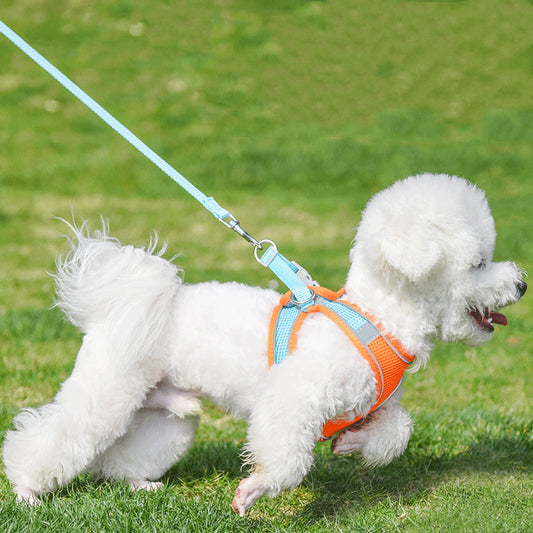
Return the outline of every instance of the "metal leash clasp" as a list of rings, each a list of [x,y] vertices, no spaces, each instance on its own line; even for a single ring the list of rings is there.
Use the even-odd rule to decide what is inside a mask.
[[[223,218],[218,219],[227,227],[233,230],[248,242],[254,246],[256,250],[259,249],[261,250],[262,248],[261,242],[257,240],[241,227],[239,222],[230,212]]]

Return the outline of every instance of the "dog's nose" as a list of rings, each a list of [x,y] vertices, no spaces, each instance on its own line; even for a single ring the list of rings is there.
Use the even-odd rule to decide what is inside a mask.
[[[527,283],[523,281],[521,281],[517,283],[517,291],[519,295],[519,298],[521,298],[525,293],[527,289]]]

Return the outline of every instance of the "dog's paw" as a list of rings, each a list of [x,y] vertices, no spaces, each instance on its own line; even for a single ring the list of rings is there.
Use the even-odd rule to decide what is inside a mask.
[[[30,489],[21,489],[16,491],[16,499],[17,503],[19,503],[30,506],[37,506],[41,504],[41,500],[38,497],[37,493]]]
[[[132,491],[136,491],[143,490],[149,492],[155,491],[159,489],[163,486],[164,483],[145,480],[130,480],[128,483],[129,487]]]
[[[232,508],[242,517],[244,517],[248,509],[252,507],[259,497],[261,497],[266,491],[264,475],[257,473],[247,478],[242,480],[235,492],[235,496],[232,503]]]
[[[354,430],[345,430],[333,439],[331,446],[332,452],[337,455],[349,455],[353,453],[361,453],[366,440],[366,436],[364,431]]]

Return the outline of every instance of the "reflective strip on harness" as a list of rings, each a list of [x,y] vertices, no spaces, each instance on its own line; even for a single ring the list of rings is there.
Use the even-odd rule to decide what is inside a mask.
[[[405,370],[414,358],[401,347],[397,340],[382,332],[375,324],[371,317],[364,315],[354,304],[338,299],[345,293],[344,288],[337,292],[321,287],[309,287],[315,294],[314,303],[303,311],[291,298],[291,292],[286,293],[273,313],[270,324],[268,354],[270,366],[283,362],[293,351],[296,347],[298,332],[306,317],[315,312],[320,312],[329,318],[347,335],[358,351],[367,361],[375,375],[377,386],[376,401],[369,413],[381,406],[397,389],[401,384]],[[365,416],[351,413],[326,422],[322,430],[321,440],[326,440],[339,431],[351,425]]]

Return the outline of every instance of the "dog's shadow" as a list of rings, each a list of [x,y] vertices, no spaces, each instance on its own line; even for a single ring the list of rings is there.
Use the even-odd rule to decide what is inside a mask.
[[[182,483],[193,484],[199,480],[223,475],[232,480],[236,480],[245,477],[247,470],[243,468],[242,461],[240,457],[242,446],[233,441],[196,441],[191,448],[187,455],[184,457],[163,476],[162,481],[170,483]]]
[[[527,439],[518,436],[493,438],[489,435],[479,437],[458,454],[446,453],[444,444],[442,454],[425,453],[422,444],[414,442],[413,448],[387,466],[375,468],[365,467],[357,457],[339,457],[332,454],[326,445],[318,445],[315,455],[315,464],[301,486],[312,494],[312,499],[302,507],[298,517],[309,523],[335,515],[341,510],[363,508],[391,500],[410,501],[439,487],[442,483],[470,472],[502,473],[517,472],[523,473],[532,470],[531,452]],[[240,480],[248,473],[243,467],[239,456],[241,449],[237,443],[209,441],[196,443],[187,456],[164,476],[163,480],[170,484],[187,483],[192,488],[203,479],[221,475],[229,479],[234,489]]]
[[[314,469],[303,483],[318,496],[307,504],[303,512],[308,518],[333,515],[341,509],[374,506],[384,501],[413,501],[422,495],[435,490],[441,485],[455,478],[461,478],[470,473],[482,472],[490,474],[508,473],[513,472],[522,474],[532,471],[531,450],[527,451],[523,439],[515,437],[502,437],[474,442],[461,452],[454,454],[429,454],[409,450],[401,457],[384,467],[370,468],[363,466],[357,457],[336,457],[330,454],[324,454],[316,460]]]
[[[364,467],[358,457],[339,457],[332,454],[327,443],[318,445],[315,451],[315,464],[302,483],[301,489],[277,497],[285,498],[284,515],[291,508],[290,523],[311,525],[327,518],[334,518],[341,514],[367,510],[388,502],[415,503],[421,497],[438,489],[441,485],[473,473],[529,475],[533,469],[529,430],[524,425],[522,433],[513,432],[512,436],[492,436],[489,430],[479,433],[457,453],[445,451],[453,448],[455,443],[449,441],[440,442],[442,452],[428,451],[433,446],[415,433],[405,454],[385,467],[374,468]],[[240,480],[247,475],[247,469],[243,468],[240,456],[243,442],[221,440],[205,441],[199,440],[192,447],[188,454],[162,477],[162,481],[169,487],[184,487],[183,496],[207,501],[214,490],[218,495],[218,504],[228,512],[232,495]],[[58,495],[80,498],[80,494],[89,494],[101,498],[101,490],[108,491],[108,482],[102,481],[95,484],[90,476],[83,476],[58,491]],[[270,515],[280,513],[275,501],[261,500],[267,504],[262,511],[260,502],[248,516],[247,527],[268,528],[271,520]],[[129,489],[125,488],[113,497],[124,498]],[[54,502],[54,496],[48,495],[43,498],[43,502]],[[106,498],[112,498],[115,493],[106,491]]]

